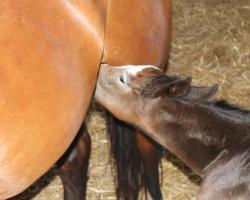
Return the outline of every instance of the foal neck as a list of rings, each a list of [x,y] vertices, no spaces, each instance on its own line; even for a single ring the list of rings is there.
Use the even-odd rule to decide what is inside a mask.
[[[250,121],[248,117],[233,109],[222,108],[213,103],[209,102],[201,103],[186,101],[182,99],[176,99],[171,101],[160,101],[151,108],[147,122],[147,128],[151,133],[150,135],[158,142],[171,151],[181,159],[197,173],[201,175],[204,168],[208,165],[225,149],[230,152],[240,151],[240,149],[244,148],[250,144],[248,131],[250,127]]]

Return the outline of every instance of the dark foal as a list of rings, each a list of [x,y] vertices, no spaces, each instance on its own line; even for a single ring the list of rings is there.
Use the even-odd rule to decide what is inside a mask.
[[[228,104],[224,101],[210,101],[209,99],[217,90],[217,86],[207,87],[199,87],[191,86],[191,78],[183,79],[175,76],[173,77],[167,76],[158,69],[152,66],[142,66],[135,69],[130,66],[126,66],[119,68],[114,68],[111,66],[103,65],[100,71],[95,95],[96,99],[100,102],[117,117],[130,123],[142,130],[160,144],[174,153],[198,174],[203,177],[203,182],[198,197],[199,200],[224,200],[228,199],[235,200],[245,200],[249,199],[250,191],[250,156],[249,152],[250,144],[250,112]]]

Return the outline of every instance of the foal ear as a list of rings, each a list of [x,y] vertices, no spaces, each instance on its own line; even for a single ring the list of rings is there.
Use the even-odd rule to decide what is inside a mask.
[[[191,89],[191,85],[192,79],[193,78],[189,77],[185,79],[178,79],[169,84],[167,88],[166,95],[172,97],[170,96],[174,97],[177,97],[184,96],[189,93],[190,89]]]
[[[216,84],[214,85],[209,87],[203,86],[205,87],[198,87],[192,86],[190,91],[185,98],[195,101],[199,101],[206,100],[212,97],[218,90],[218,85]]]

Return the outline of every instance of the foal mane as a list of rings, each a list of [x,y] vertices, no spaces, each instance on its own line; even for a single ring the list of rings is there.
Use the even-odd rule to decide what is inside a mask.
[[[241,114],[245,115],[249,115],[250,118],[250,111],[242,108],[236,105],[228,103],[226,100],[214,100],[216,101],[212,101],[212,105],[215,107],[220,108],[227,111],[233,111],[238,113]]]
[[[213,100],[209,101],[201,102],[201,106],[202,105],[212,108],[211,109],[216,111],[223,115],[224,117],[228,117],[230,119],[237,120],[235,121],[245,122],[250,125],[250,111],[242,108],[236,105],[228,103],[227,101],[223,100]]]

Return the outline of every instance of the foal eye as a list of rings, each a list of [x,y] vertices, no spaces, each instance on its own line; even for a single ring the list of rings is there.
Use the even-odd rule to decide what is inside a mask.
[[[119,78],[120,82],[123,82],[121,83],[125,84],[124,78],[121,74]]]

